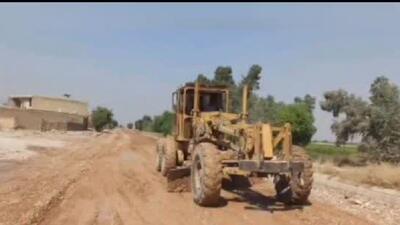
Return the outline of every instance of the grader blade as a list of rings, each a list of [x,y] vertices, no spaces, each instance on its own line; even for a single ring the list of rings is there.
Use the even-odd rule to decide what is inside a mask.
[[[191,190],[190,173],[190,167],[178,167],[169,170],[167,176],[167,191],[170,192],[190,192]]]

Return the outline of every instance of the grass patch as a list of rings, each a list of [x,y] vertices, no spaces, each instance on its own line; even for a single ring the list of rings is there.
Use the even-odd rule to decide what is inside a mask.
[[[314,161],[317,161],[322,163],[327,162],[332,162],[338,166],[351,165],[357,166],[363,162],[363,158],[357,149],[357,145],[349,145],[338,147],[332,144],[326,144],[312,143],[306,147],[307,152]]]
[[[343,180],[347,180],[356,183],[395,189],[400,190],[400,167],[386,163],[377,164],[369,163],[367,162],[365,157],[358,151],[356,145],[347,145],[342,147],[338,147],[332,144],[318,143],[312,143],[306,147],[307,152],[316,163],[315,168],[318,172],[334,176]]]
[[[344,166],[340,168],[330,162],[322,164],[317,164],[315,168],[319,172],[325,174],[331,175],[339,178],[343,180],[347,180],[359,184],[366,184],[381,187],[395,189],[400,190],[400,183],[399,168],[400,167],[385,163],[377,164],[369,164],[365,166],[360,167]]]

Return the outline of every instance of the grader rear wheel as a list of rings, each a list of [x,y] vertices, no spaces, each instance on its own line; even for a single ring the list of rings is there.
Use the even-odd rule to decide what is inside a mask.
[[[176,149],[175,142],[174,140],[170,138],[166,138],[164,141],[162,150],[161,159],[161,173],[164,177],[165,176],[167,175],[169,170],[176,167],[177,165],[177,153]]]
[[[275,188],[277,193],[277,198],[287,204],[303,204],[307,203],[308,198],[311,192],[313,180],[312,162],[305,150],[297,146],[293,146],[292,151],[293,156],[292,157],[292,161],[300,161],[304,162],[304,170],[296,173],[292,172],[290,176],[284,175],[277,175],[274,180],[275,184]]]
[[[191,171],[191,179],[194,202],[202,206],[217,206],[219,203],[222,179],[222,166],[221,161],[218,150],[215,145],[208,143],[201,143],[195,146]]]

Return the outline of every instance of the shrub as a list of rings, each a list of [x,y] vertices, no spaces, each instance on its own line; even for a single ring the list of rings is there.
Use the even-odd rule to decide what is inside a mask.
[[[164,135],[171,134],[174,124],[174,120],[175,114],[168,111],[165,111],[162,115],[158,116],[155,117],[153,121],[152,131],[164,134]]]
[[[292,126],[293,143],[295,144],[304,146],[310,143],[312,137],[316,131],[314,124],[314,118],[312,113],[307,105],[302,103],[297,103],[295,104],[291,104],[286,106],[280,111],[278,115],[278,119],[280,123],[284,123],[289,122]]]
[[[133,129],[133,123],[131,122],[127,124],[127,128],[129,129]]]
[[[92,111],[92,122],[94,127],[96,131],[101,131],[108,126],[111,128],[117,127],[118,123],[117,121],[113,119],[113,111],[105,107],[98,106],[95,110]]]

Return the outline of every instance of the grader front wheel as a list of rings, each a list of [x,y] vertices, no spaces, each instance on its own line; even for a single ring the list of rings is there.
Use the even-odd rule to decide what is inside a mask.
[[[280,200],[287,204],[303,204],[307,203],[308,198],[311,192],[313,180],[312,162],[305,150],[297,146],[293,146],[292,151],[292,161],[300,161],[304,162],[304,167],[303,171],[299,172],[291,172],[290,176],[284,175],[277,175],[274,181],[278,200]]]
[[[194,202],[202,206],[217,206],[219,202],[221,188],[222,176],[222,166],[218,149],[213,144],[207,143],[201,143],[195,146],[192,164],[191,173],[191,179]]]

